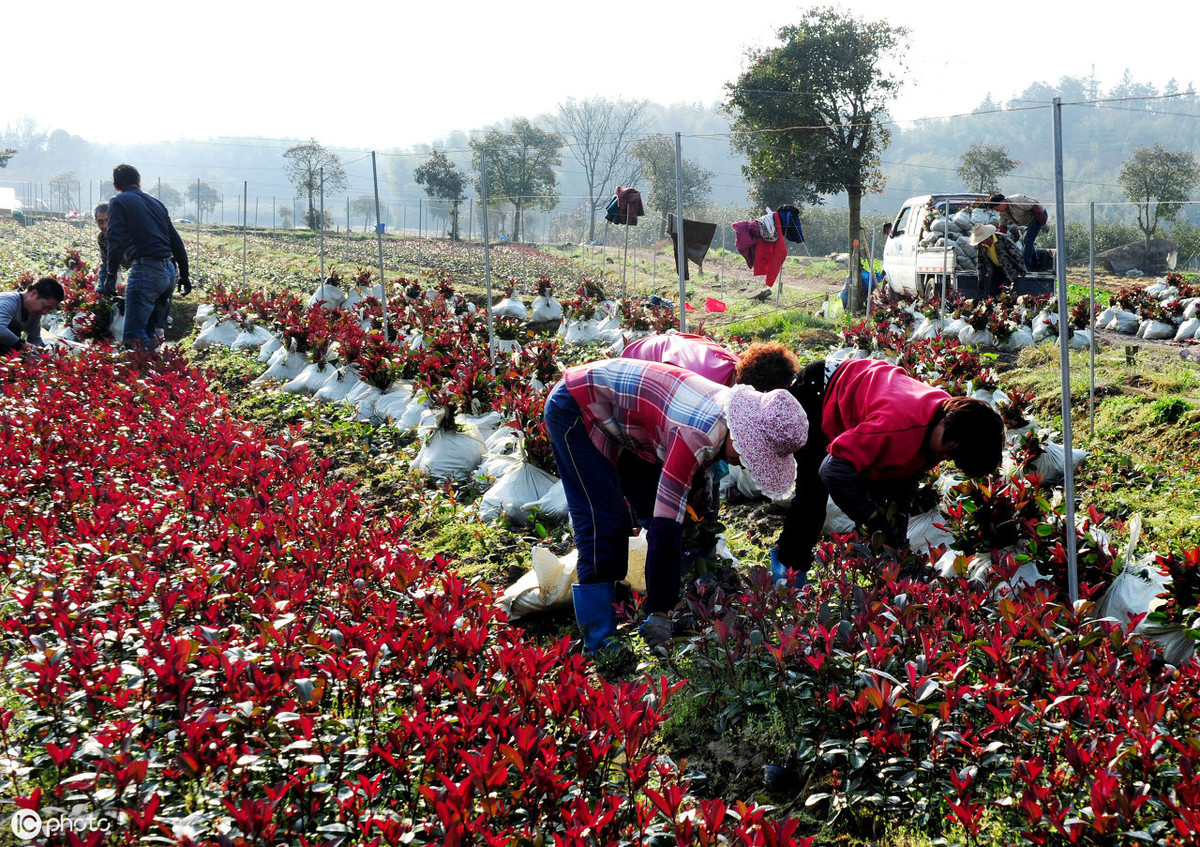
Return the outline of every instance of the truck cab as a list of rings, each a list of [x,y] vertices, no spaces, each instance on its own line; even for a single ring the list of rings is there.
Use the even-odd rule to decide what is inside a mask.
[[[929,249],[921,245],[929,239],[928,225],[938,213],[947,217],[987,199],[988,195],[975,193],[920,194],[905,201],[891,222],[885,226],[886,239],[883,252],[883,271],[886,284],[892,292],[909,296],[928,297],[932,292],[933,277],[940,275],[944,267],[954,267],[954,250]],[[928,255],[942,252],[950,254],[944,259]],[[930,265],[928,260],[938,258],[936,266]]]

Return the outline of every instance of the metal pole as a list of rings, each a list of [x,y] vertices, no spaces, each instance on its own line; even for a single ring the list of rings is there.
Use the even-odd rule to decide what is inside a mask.
[[[622,300],[627,296],[626,278],[628,261],[629,235],[630,226],[626,220],[623,260],[622,269]]]
[[[244,191],[242,201],[242,221],[243,243],[243,266],[242,270],[243,284],[244,289],[246,285],[247,242],[246,226],[247,222],[248,198],[248,182],[244,180]]]
[[[319,168],[320,178],[320,215],[318,224],[319,232],[320,271],[322,283],[326,280],[324,261],[325,256],[324,251],[324,188],[323,167]]]
[[[948,274],[947,271],[949,235],[949,210],[950,208],[949,199],[944,202],[945,208],[945,216],[943,232],[943,239],[944,243],[941,294],[940,313],[940,320],[944,326],[946,315],[946,295]],[[940,327],[937,334],[941,334]]]
[[[728,229],[726,222],[727,218],[723,209],[721,219],[722,241],[721,270],[721,276],[719,289],[722,301],[725,299],[724,286],[726,274],[726,236]]]
[[[371,154],[374,191],[374,196],[376,216],[376,228],[382,309],[382,324],[384,340],[388,340],[388,323],[386,287],[384,273],[382,238],[382,230],[380,218],[378,184],[376,166],[376,154],[373,150]]]
[[[686,260],[684,234],[682,172],[681,133],[675,132],[676,196],[676,234],[677,268],[679,287],[679,322],[680,332],[686,332]]]
[[[260,198],[256,197],[255,212],[255,224],[256,230],[258,227],[258,219],[259,203],[259,199]]]
[[[1061,99],[1057,97],[1053,99],[1056,224],[1060,365],[1062,377],[1062,411],[1063,429],[1065,530],[1068,564],[1068,597],[1073,604],[1078,600],[1078,583],[1075,520],[1075,498],[1072,425],[1071,418],[1068,295],[1066,272],[1065,215],[1062,140]]]
[[[875,232],[873,226],[870,234],[868,250],[869,252],[868,259],[868,274],[866,315],[869,322],[871,314],[871,305],[873,285],[875,280],[874,261],[874,252],[873,254]]]
[[[480,154],[480,163],[481,209],[484,246],[486,302],[487,314],[489,359],[492,364],[493,374],[495,369],[494,354],[494,331],[492,307],[491,267],[490,258],[490,240],[487,210],[488,206],[487,191],[486,151],[481,149]]]
[[[1095,202],[1090,202],[1089,207],[1090,212],[1089,235],[1089,266],[1090,288],[1090,320],[1091,342],[1089,348],[1089,438],[1094,437],[1095,401],[1095,352],[1096,346],[1095,327]]]
[[[423,237],[423,201],[420,197],[418,200],[418,234],[416,260],[416,267],[419,274],[421,266],[421,240]]]
[[[274,195],[272,198],[272,231],[274,231],[276,227],[276,198]]]
[[[201,209],[200,201],[201,191],[201,180],[197,177],[196,205],[197,209],[196,216],[196,245],[197,253],[199,253],[199,249],[200,223],[201,217],[200,213]]]

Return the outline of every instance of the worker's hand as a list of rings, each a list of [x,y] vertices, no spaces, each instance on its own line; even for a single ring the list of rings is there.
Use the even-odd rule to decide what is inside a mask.
[[[189,278],[185,277],[181,277],[178,282],[177,287],[177,291],[184,296],[189,295],[192,291],[192,285]]]

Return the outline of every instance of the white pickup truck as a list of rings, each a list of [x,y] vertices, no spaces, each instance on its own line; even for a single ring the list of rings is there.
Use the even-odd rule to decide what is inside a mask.
[[[956,288],[963,297],[978,297],[981,293],[976,266],[976,249],[969,244],[971,226],[975,223],[998,223],[998,216],[989,207],[979,205],[989,195],[972,193],[948,193],[916,196],[906,201],[890,224],[885,225],[886,238],[883,255],[883,276],[890,292],[926,298],[939,294],[944,276],[948,287]],[[1049,294],[1054,288],[1056,251],[1039,249],[1037,266],[1017,283],[1016,293]]]

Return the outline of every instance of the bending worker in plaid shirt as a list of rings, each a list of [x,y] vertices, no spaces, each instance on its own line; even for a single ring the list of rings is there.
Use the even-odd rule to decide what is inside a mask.
[[[565,488],[578,555],[578,584],[573,586],[574,607],[586,649],[593,652],[607,646],[616,629],[615,582],[626,576],[632,521],[629,504],[645,498],[628,496],[617,469],[622,452],[662,466],[648,532],[646,613],[641,635],[652,648],[665,644],[671,638],[670,612],[678,601],[682,563],[682,523],[694,477],[719,458],[744,467],[768,496],[783,498],[792,492],[797,472],[793,454],[806,443],[809,423],[801,404],[784,389],[762,393],[744,384],[729,388],[676,366],[639,360],[613,359],[570,367],[547,398],[545,418],[557,466]]]

